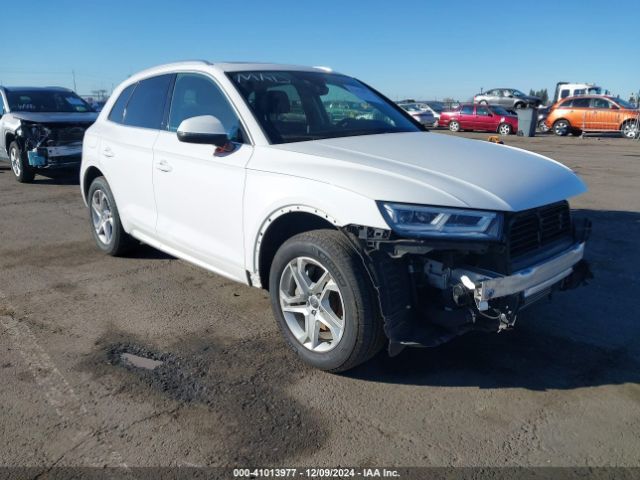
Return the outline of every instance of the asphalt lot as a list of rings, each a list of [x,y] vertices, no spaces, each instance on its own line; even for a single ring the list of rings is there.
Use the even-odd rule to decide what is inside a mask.
[[[587,255],[596,277],[590,286],[563,294],[522,314],[515,330],[495,335],[471,335],[435,349],[407,350],[392,360],[384,354],[345,375],[333,375],[306,368],[288,351],[276,328],[265,292],[238,285],[144,246],[128,258],[104,257],[94,246],[75,177],[38,178],[33,185],[19,185],[4,164],[0,172],[0,464],[18,466],[168,465],[299,466],[377,465],[396,466],[509,466],[639,466],[640,462],[640,328],[637,307],[640,254],[640,143],[618,138],[537,137],[530,139],[511,136],[505,142],[550,156],[576,170],[588,183],[590,192],[572,202],[577,215],[588,215],[595,224]],[[154,370],[136,368],[119,361],[121,352],[140,354],[165,362]],[[483,140],[490,134],[462,134]]]

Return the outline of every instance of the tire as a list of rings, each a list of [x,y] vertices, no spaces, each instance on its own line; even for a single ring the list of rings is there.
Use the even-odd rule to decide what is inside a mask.
[[[486,100],[482,100],[478,103],[481,105],[488,105],[488,102]]]
[[[451,132],[459,132],[460,130],[460,123],[454,120],[449,123],[449,127],[448,127]]]
[[[381,350],[386,341],[383,329],[383,322],[378,306],[377,298],[368,274],[358,253],[343,233],[333,230],[316,230],[296,235],[285,242],[276,253],[270,271],[269,289],[274,316],[289,347],[306,363],[315,368],[332,372],[346,371],[368,360]],[[332,322],[324,323],[329,318]]]
[[[625,138],[634,139],[640,138],[640,125],[638,120],[628,120],[624,122],[620,129],[621,133]]]
[[[537,129],[540,132],[545,133],[549,131],[549,129],[546,125],[544,120],[542,120],[538,122]]]
[[[9,156],[13,173],[17,181],[21,183],[32,183],[35,177],[35,169],[29,165],[26,152],[23,152],[18,143],[14,141],[9,145]]]
[[[515,109],[521,109],[526,108],[526,104],[525,104],[521,102],[517,102],[514,106]]]
[[[512,126],[506,123],[501,123],[498,127],[497,132],[501,135],[510,135],[512,132]]]
[[[571,131],[571,127],[570,123],[566,120],[562,119],[555,121],[552,127],[553,133],[559,136],[566,136]]]
[[[124,254],[132,249],[136,245],[136,241],[129,235],[124,230],[121,223],[116,203],[107,181],[104,177],[97,177],[91,184],[88,192],[89,214],[89,220],[93,237],[98,247],[105,253],[112,256],[119,256]]]

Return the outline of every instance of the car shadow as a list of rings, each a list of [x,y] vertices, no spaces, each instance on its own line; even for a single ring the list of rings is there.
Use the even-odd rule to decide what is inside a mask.
[[[638,274],[640,267],[640,214],[635,212],[579,210],[573,212],[575,217],[589,217],[594,224],[586,255],[595,276],[588,286],[555,294],[552,302],[544,301],[523,312],[519,317],[515,329],[497,334],[472,333],[435,348],[407,348],[398,356],[391,359],[384,351],[370,361],[347,373],[348,377],[379,382],[431,386],[492,388],[521,388],[543,391],[549,389],[568,389],[625,383],[640,384],[640,324],[637,320]]]
[[[172,260],[177,258],[153,247],[142,243],[134,248],[125,255],[127,258],[145,260]]]
[[[33,182],[34,184],[43,185],[53,185],[57,186],[62,185],[79,185],[79,169],[65,169],[63,170],[48,170],[38,171]]]

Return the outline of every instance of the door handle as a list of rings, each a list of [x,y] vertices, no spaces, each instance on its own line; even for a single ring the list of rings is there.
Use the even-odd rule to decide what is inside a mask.
[[[114,157],[114,154],[110,147],[107,146],[103,148],[103,155],[106,157]]]
[[[156,169],[164,172],[168,172],[172,171],[172,166],[167,162],[163,160],[162,160],[156,163]]]

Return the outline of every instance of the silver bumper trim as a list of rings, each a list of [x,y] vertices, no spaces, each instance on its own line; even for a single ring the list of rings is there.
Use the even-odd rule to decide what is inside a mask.
[[[569,249],[543,262],[519,271],[509,276],[488,277],[486,274],[459,269],[452,272],[467,286],[469,279],[473,284],[473,293],[478,309],[482,311],[487,309],[489,300],[523,292],[525,298],[535,294],[555,284],[572,273],[574,265],[584,257],[585,242],[574,245]]]

